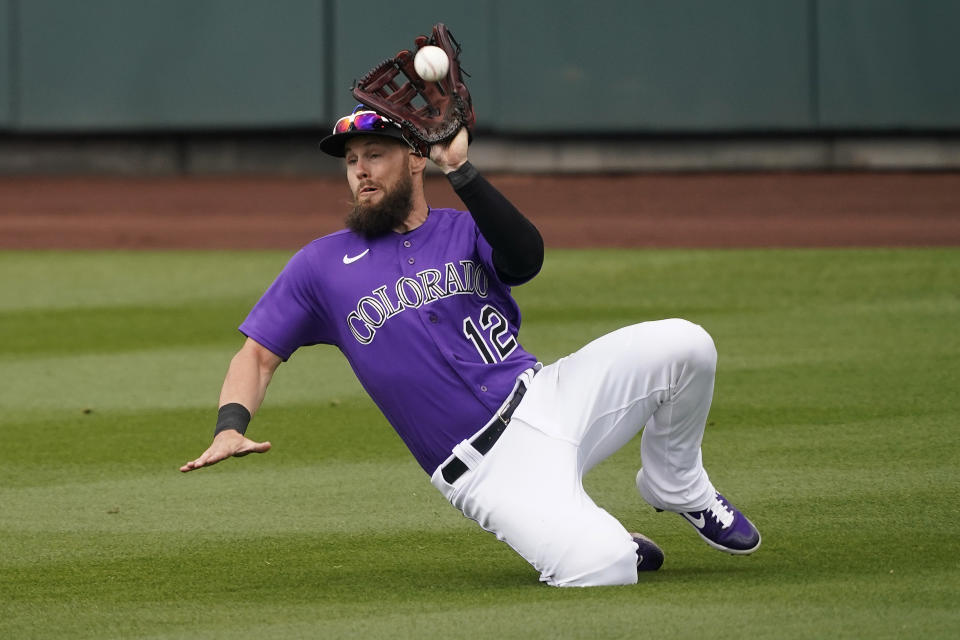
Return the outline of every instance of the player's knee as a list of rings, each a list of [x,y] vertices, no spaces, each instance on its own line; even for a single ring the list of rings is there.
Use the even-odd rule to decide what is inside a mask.
[[[717,353],[714,341],[710,335],[702,326],[683,319],[673,319],[666,322],[671,322],[671,330],[674,335],[678,351],[678,359],[698,369],[710,372],[716,371]]]

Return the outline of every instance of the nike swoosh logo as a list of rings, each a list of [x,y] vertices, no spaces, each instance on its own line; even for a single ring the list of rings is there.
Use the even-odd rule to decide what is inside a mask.
[[[698,519],[695,519],[687,513],[684,512],[682,515],[696,527],[702,530],[706,523],[704,515],[701,513]]]
[[[369,248],[361,253],[355,256],[351,257],[345,254],[343,258],[343,262],[346,266],[362,258],[369,252]]]

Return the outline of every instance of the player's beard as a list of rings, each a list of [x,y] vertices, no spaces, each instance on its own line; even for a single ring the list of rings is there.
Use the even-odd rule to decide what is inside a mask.
[[[383,195],[378,203],[362,203],[355,195],[353,210],[346,216],[345,224],[350,230],[369,238],[384,235],[401,226],[408,218],[412,210],[413,179],[409,173],[404,172],[397,184],[389,190],[384,189]]]

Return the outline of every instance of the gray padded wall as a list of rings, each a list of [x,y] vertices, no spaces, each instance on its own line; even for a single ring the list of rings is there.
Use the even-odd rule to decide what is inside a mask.
[[[817,3],[820,52],[820,124],[825,127],[861,129],[883,128],[959,128],[960,121],[960,2],[952,1],[861,0],[825,1]]]
[[[428,0],[402,7],[389,0],[106,0],[0,0],[0,130],[19,132],[115,132],[326,127],[355,104],[349,92],[351,81],[443,20],[461,42],[481,128],[508,134],[815,132],[826,130],[870,131],[960,129],[960,85],[955,68],[960,56],[960,2],[949,0],[628,0],[588,4],[571,0],[491,0],[462,3]]]
[[[527,2],[500,3],[495,68],[500,70],[496,98],[497,128],[504,130],[567,131],[580,128],[587,131],[662,130],[699,131],[766,128],[791,129],[814,127],[810,88],[807,0],[740,0],[731,3],[712,0],[678,0],[673,2],[567,3],[562,9],[549,0],[535,0]],[[515,75],[503,73],[509,67],[519,70]]]
[[[16,97],[14,92],[12,72],[14,60],[12,55],[16,25],[12,21],[12,9],[11,0],[0,0],[0,129],[12,127],[13,123],[13,104]]]
[[[26,130],[65,129],[113,129],[187,127],[263,127],[313,124],[322,120],[321,51],[321,0],[275,0],[271,2],[240,2],[229,0],[166,0],[162,1],[96,0],[69,2],[54,0],[31,0],[20,3],[20,64],[19,127]]]

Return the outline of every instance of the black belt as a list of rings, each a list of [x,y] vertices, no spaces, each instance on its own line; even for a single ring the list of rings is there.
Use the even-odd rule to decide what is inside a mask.
[[[514,412],[526,392],[526,387],[521,380],[507,406],[495,418],[492,423],[480,432],[470,443],[475,450],[482,455],[486,455],[500,437],[509,423]],[[448,484],[452,484],[464,474],[468,469],[467,465],[457,457],[453,458],[441,468],[441,475]]]

